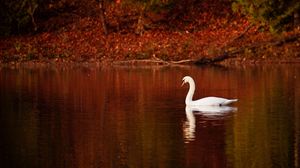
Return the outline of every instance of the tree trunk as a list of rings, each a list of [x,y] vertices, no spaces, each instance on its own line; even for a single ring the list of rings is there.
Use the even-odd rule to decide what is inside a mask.
[[[29,15],[31,19],[31,21],[34,31],[37,31],[37,25],[34,18],[34,14],[38,6],[38,4],[36,2],[32,1],[30,1],[28,5],[29,5],[27,11],[27,12]]]
[[[146,6],[146,4],[144,4],[143,8],[141,10],[140,16],[139,16],[135,30],[135,33],[139,35],[142,35],[145,30],[144,29],[144,17]]]
[[[294,26],[296,27],[300,26],[300,16],[298,15],[300,15],[298,11],[295,11],[294,14]]]
[[[104,1],[105,0],[97,0],[99,5],[100,12],[100,16],[102,28],[105,35],[109,34],[108,33],[106,22],[105,16]]]

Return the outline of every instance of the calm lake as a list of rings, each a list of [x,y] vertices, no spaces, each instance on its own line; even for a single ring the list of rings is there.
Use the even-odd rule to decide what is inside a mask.
[[[300,168],[300,65],[266,65],[268,66],[224,67],[196,67],[192,66],[176,67],[111,67],[75,66],[66,67],[50,66],[45,66],[9,68],[0,68],[0,167],[53,168],[201,168],[266,168],[273,167]],[[238,102],[231,105],[231,110],[219,113],[201,112],[186,108],[184,101],[188,89],[188,85],[181,86],[182,78],[187,75],[192,76],[196,83],[195,99],[207,96],[218,96],[228,98],[239,98]]]

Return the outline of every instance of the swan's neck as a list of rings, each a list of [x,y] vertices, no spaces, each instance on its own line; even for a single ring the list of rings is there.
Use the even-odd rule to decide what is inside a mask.
[[[194,81],[190,81],[188,82],[189,84],[189,90],[186,97],[185,101],[186,105],[193,101],[194,100],[192,100],[195,89],[195,85]]]

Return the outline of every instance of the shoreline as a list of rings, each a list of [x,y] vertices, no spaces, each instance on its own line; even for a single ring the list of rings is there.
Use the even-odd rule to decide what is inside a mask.
[[[253,66],[286,65],[300,65],[300,58],[298,58],[287,60],[274,60],[270,59],[260,60],[242,60],[239,58],[233,58],[220,62],[216,63],[200,64],[196,64],[193,62],[181,64],[174,64],[166,62],[153,62],[149,61],[145,62],[142,60],[137,60],[131,61],[133,60],[120,61],[106,60],[98,61],[92,60],[94,61],[86,61],[78,62],[74,61],[58,60],[52,60],[42,61],[38,60],[32,61],[14,62],[4,63],[0,63],[0,68],[11,67],[11,68],[26,67],[45,67],[49,66],[60,67],[75,67],[79,66],[79,67],[83,66],[100,67],[116,67],[120,66],[129,67],[161,67],[184,66],[219,66],[230,67],[249,66]]]

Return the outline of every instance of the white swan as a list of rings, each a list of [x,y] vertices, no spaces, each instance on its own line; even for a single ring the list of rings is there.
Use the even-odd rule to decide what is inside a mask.
[[[189,90],[186,97],[185,102],[186,105],[193,106],[222,106],[227,105],[231,103],[235,102],[239,99],[228,99],[217,97],[207,97],[197,100],[192,100],[195,89],[195,83],[191,76],[186,76],[182,79],[183,81],[182,85],[186,84],[184,83],[189,83]]]

